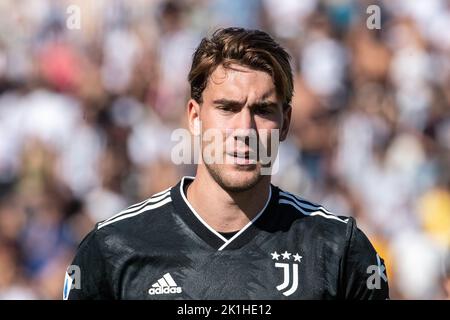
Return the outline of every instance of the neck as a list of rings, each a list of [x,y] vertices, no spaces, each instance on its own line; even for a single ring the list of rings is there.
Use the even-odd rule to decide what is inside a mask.
[[[195,180],[190,185],[186,193],[187,199],[196,211],[208,225],[218,232],[233,232],[241,229],[251,221],[264,207],[268,199],[270,192],[270,176],[263,177],[255,186],[248,190],[241,192],[229,192],[225,190],[207,173],[198,170]]]

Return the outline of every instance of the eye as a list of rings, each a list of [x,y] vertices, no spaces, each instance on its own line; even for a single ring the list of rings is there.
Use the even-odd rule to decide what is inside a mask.
[[[225,113],[230,113],[235,111],[235,108],[234,108],[230,106],[218,105],[216,108],[221,111]]]
[[[272,108],[264,107],[258,107],[260,108],[256,108],[254,111],[255,114],[264,115],[268,115],[272,113],[273,113],[273,112]]]

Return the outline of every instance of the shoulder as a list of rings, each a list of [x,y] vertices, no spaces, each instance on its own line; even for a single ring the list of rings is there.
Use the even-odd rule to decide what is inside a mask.
[[[99,256],[103,254],[105,257],[113,253],[120,253],[120,255],[131,253],[136,245],[148,238],[148,234],[152,233],[152,227],[155,231],[163,224],[167,222],[168,213],[172,210],[170,206],[171,200],[171,188],[153,195],[148,199],[132,205],[109,218],[100,222],[96,223],[95,227],[88,233],[78,246],[78,252],[82,255],[90,254]]]
[[[279,208],[279,212],[290,217],[293,221],[293,227],[300,230],[316,238],[319,237],[325,240],[328,239],[332,241],[338,240],[343,244],[348,241],[356,225],[355,219],[351,217],[339,215],[331,211],[323,205],[313,202],[292,193],[279,189],[278,204]]]
[[[155,194],[143,201],[134,204],[128,207],[109,218],[105,220],[101,221],[96,224],[94,232],[98,234],[107,234],[115,230],[123,230],[131,232],[144,225],[149,225],[145,221],[152,220],[152,218],[161,216],[161,214],[170,210],[170,203],[172,202],[171,191],[172,187]]]
[[[286,210],[290,210],[297,213],[301,217],[309,218],[311,222],[324,223],[339,226],[345,226],[352,223],[352,219],[350,217],[338,215],[330,211],[322,205],[312,202],[292,193],[279,189],[279,193],[278,202],[281,207]]]
[[[322,241],[322,243],[328,243],[333,246],[337,244],[345,251],[341,252],[346,255],[348,259],[365,260],[364,259],[372,261],[377,257],[376,252],[367,236],[357,225],[355,218],[336,214],[321,205],[280,189],[278,200],[281,213],[292,217],[294,231],[307,235],[313,239]]]
[[[334,234],[345,240],[347,246],[358,246],[373,249],[369,239],[361,229],[357,225],[355,218],[347,216],[337,215],[320,204],[314,203],[292,193],[279,189],[279,194],[278,201],[283,213],[287,211],[291,214],[296,215],[297,219],[300,223],[307,223],[309,229],[313,229],[318,232],[322,231],[328,234]]]

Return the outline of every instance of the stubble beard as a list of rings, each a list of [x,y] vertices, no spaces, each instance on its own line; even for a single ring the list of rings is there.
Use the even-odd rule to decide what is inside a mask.
[[[210,164],[204,163],[205,166],[208,172],[218,185],[224,190],[230,193],[238,193],[250,190],[258,184],[263,177],[260,173],[258,169],[254,169],[251,176],[248,179],[236,181],[232,181],[229,174],[228,176],[226,171],[221,168],[223,165],[214,164]]]

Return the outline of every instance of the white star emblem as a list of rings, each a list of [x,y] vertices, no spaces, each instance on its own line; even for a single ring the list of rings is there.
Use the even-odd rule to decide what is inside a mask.
[[[296,261],[301,262],[302,256],[300,256],[297,252],[294,256],[293,254],[294,261]]]
[[[283,256],[283,260],[286,259],[288,259],[289,261],[291,254],[292,253],[288,253],[286,250],[285,253],[280,254]]]
[[[280,255],[275,251],[276,252],[271,253],[273,261],[274,260],[278,260]]]

